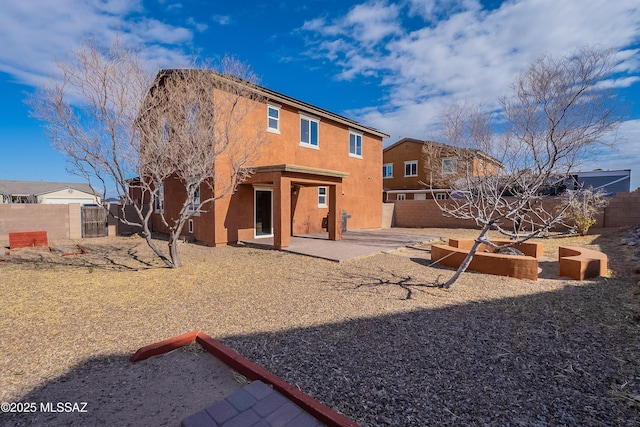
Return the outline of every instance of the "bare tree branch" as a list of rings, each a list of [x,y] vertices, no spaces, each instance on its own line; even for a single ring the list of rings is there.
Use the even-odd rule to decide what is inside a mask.
[[[602,84],[609,76],[615,64],[612,52],[584,48],[567,57],[542,56],[536,60],[514,81],[512,95],[501,99],[501,117],[494,117],[475,105],[453,105],[442,113],[443,134],[465,167],[459,171],[461,176],[451,186],[452,199],[444,203],[438,202],[443,213],[453,217],[474,220],[481,230],[468,256],[454,275],[444,286],[451,286],[470,263],[480,243],[490,244],[487,232],[493,228],[510,237],[514,244],[548,233],[552,228],[560,226],[571,227],[566,221],[571,218],[581,196],[588,198],[594,206],[601,206],[594,194],[565,192],[565,202],[557,209],[552,209],[544,201],[558,196],[571,171],[605,142],[606,135],[614,133],[621,118],[611,91],[602,88]],[[504,127],[504,132],[494,131],[500,126]],[[425,157],[433,155],[425,151]]]
[[[170,267],[180,266],[176,244],[187,219],[209,208],[215,200],[230,195],[250,173],[249,167],[257,152],[256,148],[265,141],[262,123],[247,123],[247,117],[262,101],[254,89],[256,79],[241,62],[228,58],[222,61],[219,73],[201,66],[193,69],[165,70],[155,75],[140,61],[137,50],[124,47],[117,38],[110,48],[104,49],[89,39],[66,59],[57,63],[58,74],[27,100],[34,116],[46,123],[46,130],[54,148],[63,153],[70,163],[70,170],[101,190],[103,202],[109,190],[115,192],[122,204],[120,212],[109,212],[125,224],[141,226],[141,234],[156,254]],[[183,203],[168,216],[163,209],[159,216],[169,232],[169,256],[165,255],[151,238],[150,221],[156,204],[166,205],[161,187],[168,179],[176,179],[184,188],[185,198]]]

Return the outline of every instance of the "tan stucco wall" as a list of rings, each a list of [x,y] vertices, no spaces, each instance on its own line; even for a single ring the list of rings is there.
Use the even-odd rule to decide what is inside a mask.
[[[410,189],[414,190],[426,188],[418,183],[419,181],[428,182],[424,167],[422,152],[423,145],[415,142],[406,141],[390,148],[384,152],[383,164],[393,163],[393,177],[383,179],[383,187],[390,189]],[[404,167],[406,161],[418,161],[418,176],[410,177],[404,177],[405,168]]]
[[[382,138],[366,133],[362,134],[362,158],[349,157],[349,127],[325,118],[319,118],[319,149],[300,146],[300,110],[283,105],[280,110],[280,134],[267,132],[267,104],[259,104],[246,120],[246,129],[263,128],[268,143],[258,148],[259,158],[250,165],[254,167],[285,164],[343,172],[349,175],[343,179],[341,205],[351,217],[348,221],[349,229],[378,228],[382,226],[381,192],[382,188],[381,166],[382,162]],[[194,239],[216,246],[240,240],[253,238],[254,196],[254,185],[244,184],[239,186],[235,194],[216,201],[207,211],[194,218]],[[293,235],[322,231],[322,217],[326,216],[328,209],[318,207],[317,186],[294,186],[298,194],[293,197],[297,199],[293,207],[292,230]],[[165,182],[165,214],[172,218],[176,217],[179,206],[184,198],[184,188],[179,182]],[[216,175],[224,177],[227,167],[223,158],[216,163]],[[154,231],[167,232],[159,217],[155,214],[152,222]],[[201,199],[205,199],[205,189],[203,185]],[[189,235],[186,225],[182,234]],[[307,116],[316,117],[311,113],[301,112]],[[224,185],[220,180],[219,187]]]
[[[8,233],[13,232],[40,231],[46,231],[50,243],[55,240],[76,239],[81,237],[81,208],[79,204],[59,205],[27,204],[2,204],[0,207],[0,240],[8,240]]]

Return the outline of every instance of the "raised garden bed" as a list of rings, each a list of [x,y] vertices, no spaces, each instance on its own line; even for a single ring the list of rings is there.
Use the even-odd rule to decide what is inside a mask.
[[[543,244],[525,242],[512,247],[525,255],[512,255],[496,253],[496,249],[484,244],[480,245],[467,270],[490,274],[526,279],[537,280],[538,276],[538,259],[543,253]],[[474,243],[474,239],[449,239],[449,245],[431,245],[431,260],[441,265],[453,268],[459,267],[466,257]],[[493,241],[498,245],[510,244],[510,241]]]

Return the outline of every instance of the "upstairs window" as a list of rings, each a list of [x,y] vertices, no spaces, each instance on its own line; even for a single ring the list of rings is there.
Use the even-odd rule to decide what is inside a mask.
[[[318,187],[318,207],[321,208],[326,208],[327,206],[327,187],[326,187],[320,186],[322,187]]]
[[[280,124],[280,107],[272,105],[268,105],[267,109],[268,113],[268,126],[267,131],[275,133],[280,133],[279,122]]]
[[[312,148],[319,148],[319,124],[318,120],[305,116],[300,115],[300,145],[305,146]]]
[[[391,163],[387,163],[389,164],[384,164],[382,169],[383,173],[383,178],[392,178],[393,176],[393,164]]]
[[[195,212],[199,209],[200,205],[201,198],[200,197],[200,188],[198,185],[195,190],[192,203],[190,204],[189,209],[190,212]]]
[[[407,177],[417,176],[417,160],[415,161],[409,161],[404,163],[405,167],[405,172],[404,176]]]
[[[443,158],[442,161],[442,173],[445,174],[455,174],[457,171],[457,159],[455,158]]]
[[[349,136],[349,155],[352,157],[362,158],[362,134],[357,133],[350,131]]]

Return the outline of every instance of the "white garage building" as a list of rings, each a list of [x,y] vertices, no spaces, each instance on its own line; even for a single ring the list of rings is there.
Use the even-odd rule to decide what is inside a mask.
[[[51,204],[65,204],[78,203],[84,205],[99,204],[100,198],[89,184],[76,183],[30,181],[0,180],[0,203],[28,203]]]

